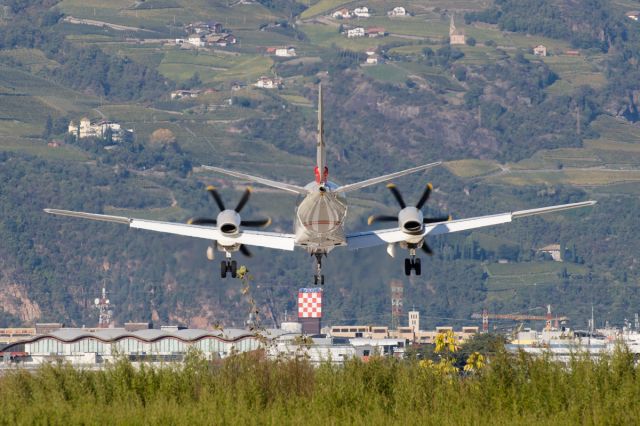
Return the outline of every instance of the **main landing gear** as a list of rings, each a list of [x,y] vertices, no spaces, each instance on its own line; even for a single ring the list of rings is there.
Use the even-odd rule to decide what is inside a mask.
[[[404,266],[405,275],[410,277],[412,269],[415,272],[416,276],[421,276],[421,259],[416,257],[416,248],[410,248],[409,251],[410,257],[405,259]]]
[[[314,276],[314,285],[324,285],[324,276],[321,272],[322,268],[322,259],[323,253],[312,253],[315,255],[316,259],[316,272]]]
[[[232,278],[236,278],[237,276],[237,262],[234,260],[226,260],[221,262],[221,278],[226,278],[228,272],[229,273],[230,273]]]

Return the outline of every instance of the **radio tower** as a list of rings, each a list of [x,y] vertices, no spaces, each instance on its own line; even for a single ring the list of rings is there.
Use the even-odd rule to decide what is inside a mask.
[[[391,329],[397,329],[400,325],[401,318],[403,313],[403,297],[404,287],[402,282],[397,280],[393,280],[390,282],[391,296],[392,320]]]
[[[106,289],[104,286],[102,289],[101,297],[94,300],[94,306],[99,310],[99,315],[98,328],[108,328],[111,322],[113,311],[109,308],[111,307],[109,299],[107,299],[106,294]]]

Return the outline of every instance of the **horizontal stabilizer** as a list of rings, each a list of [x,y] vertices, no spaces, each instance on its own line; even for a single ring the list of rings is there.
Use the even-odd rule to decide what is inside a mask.
[[[295,185],[275,181],[238,172],[211,166],[202,165],[202,169],[228,175],[236,178],[261,184],[297,194],[305,195],[309,192],[305,188]]]
[[[431,168],[437,166],[441,164],[441,162],[435,162],[433,163],[427,164],[381,176],[358,182],[341,186],[334,190],[334,192],[347,192],[356,190],[379,183],[383,182],[399,177],[413,173]]]

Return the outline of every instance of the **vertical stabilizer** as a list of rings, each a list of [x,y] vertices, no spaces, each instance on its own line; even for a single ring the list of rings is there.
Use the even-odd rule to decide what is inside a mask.
[[[324,183],[327,179],[328,171],[326,165],[326,158],[324,138],[323,112],[322,109],[323,105],[322,92],[322,84],[319,85],[318,106],[318,122],[317,147],[316,181]]]

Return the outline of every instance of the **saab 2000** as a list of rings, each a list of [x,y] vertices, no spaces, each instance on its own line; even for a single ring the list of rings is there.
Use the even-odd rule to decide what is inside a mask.
[[[225,254],[225,259],[221,263],[221,277],[225,278],[228,273],[235,278],[237,274],[237,262],[232,259],[232,254],[238,251],[250,256],[247,246],[254,246],[293,251],[296,246],[305,249],[316,258],[316,270],[313,284],[325,284],[322,272],[322,259],[335,248],[345,246],[353,250],[387,244],[387,252],[394,257],[396,244],[408,251],[409,257],[405,258],[404,269],[407,276],[414,270],[417,276],[421,274],[421,263],[416,250],[422,248],[428,255],[433,252],[425,242],[425,237],[463,231],[510,222],[518,218],[594,205],[597,201],[586,201],[456,220],[446,217],[427,218],[421,210],[433,190],[430,183],[415,206],[407,206],[400,193],[392,183],[388,185],[401,208],[397,216],[370,216],[369,224],[378,221],[397,221],[397,226],[387,229],[365,231],[354,233],[346,233],[344,227],[347,210],[346,193],[416,172],[426,170],[442,163],[436,162],[350,184],[340,186],[329,180],[329,171],[326,162],[322,109],[322,90],[320,86],[318,105],[318,127],[316,151],[315,179],[305,186],[298,186],[211,166],[201,166],[206,170],[224,174],[240,179],[268,186],[302,196],[301,202],[296,206],[293,234],[246,230],[245,227],[263,227],[270,223],[270,219],[252,220],[243,220],[240,215],[250,196],[251,190],[247,189],[235,209],[227,209],[214,187],[207,188],[221,211],[216,218],[193,218],[187,224],[45,208],[46,213],[124,224],[134,228],[205,239],[213,242],[207,251],[207,258],[214,259],[214,247]]]

